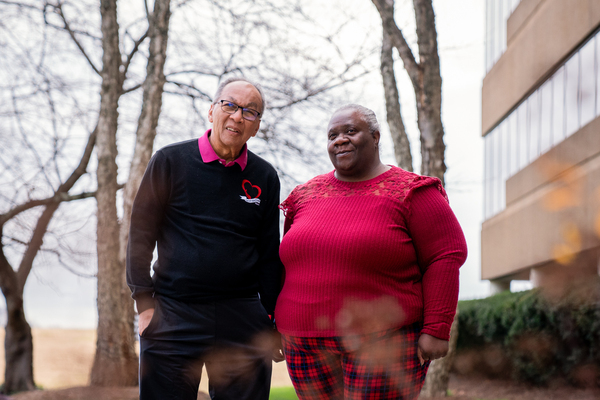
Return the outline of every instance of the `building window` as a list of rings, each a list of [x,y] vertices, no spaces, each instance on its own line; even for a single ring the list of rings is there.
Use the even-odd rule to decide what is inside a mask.
[[[565,63],[565,102],[566,108],[565,112],[566,126],[566,135],[569,136],[579,129],[580,125],[579,110],[579,63],[580,55],[578,52]]]
[[[485,150],[484,215],[487,219],[502,211],[506,206],[506,180],[528,165],[544,153],[561,142],[600,115],[600,34],[597,33],[582,46],[547,80],[537,89],[527,97],[493,129],[484,136]],[[488,0],[487,4],[501,2],[505,0]]]
[[[541,87],[539,92],[540,100],[540,153],[542,154],[549,150],[552,146],[552,119],[553,101],[552,80],[547,80]]]
[[[551,79],[553,87],[553,107],[552,132],[552,146],[556,145],[564,140],[566,127],[565,126],[565,87],[564,83],[565,79],[565,69],[563,65],[552,77]]]
[[[486,0],[486,47],[485,58],[486,72],[490,70],[506,49],[507,43],[507,20],[521,0]]]
[[[580,85],[579,89],[580,115],[580,120],[581,126],[587,125],[595,116],[596,102],[596,81],[597,77],[596,68],[596,58],[595,51],[596,37],[586,43],[579,52],[580,54]]]

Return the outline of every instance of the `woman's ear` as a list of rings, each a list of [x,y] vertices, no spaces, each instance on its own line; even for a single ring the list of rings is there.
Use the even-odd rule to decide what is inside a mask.
[[[377,130],[375,130],[372,134],[375,140],[375,145],[377,148],[380,138],[380,132]]]

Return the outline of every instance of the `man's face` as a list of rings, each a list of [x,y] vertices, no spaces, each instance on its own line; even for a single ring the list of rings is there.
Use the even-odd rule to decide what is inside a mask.
[[[262,107],[262,102],[260,94],[256,88],[247,82],[241,81],[236,81],[227,85],[223,90],[220,97],[215,101],[223,100],[227,100],[241,107],[233,114],[228,114],[221,109],[220,103],[212,104],[209,110],[208,119],[213,125],[210,141],[218,155],[234,152],[237,155],[245,143],[258,132],[260,121],[259,117],[253,121],[249,121],[243,118],[241,108],[249,108],[255,110],[260,111]]]

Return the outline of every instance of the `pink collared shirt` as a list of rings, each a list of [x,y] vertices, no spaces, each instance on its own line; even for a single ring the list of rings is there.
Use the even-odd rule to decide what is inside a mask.
[[[217,160],[226,167],[230,167],[237,163],[241,168],[242,172],[244,170],[247,164],[248,155],[247,146],[245,143],[243,147],[241,153],[235,160],[228,162],[218,156],[212,147],[209,141],[209,137],[212,129],[208,129],[203,136],[198,139],[198,144],[201,157],[204,163],[208,163]]]

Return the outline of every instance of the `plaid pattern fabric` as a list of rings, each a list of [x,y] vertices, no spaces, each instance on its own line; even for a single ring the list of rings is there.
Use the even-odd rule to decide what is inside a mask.
[[[421,367],[417,355],[417,346],[420,330],[420,323],[399,329],[358,336],[336,337],[296,337],[283,335],[283,344],[288,370],[299,399],[304,400],[321,400],[325,399],[340,400],[359,400],[391,399],[412,400],[417,399],[425,379],[429,360]]]

